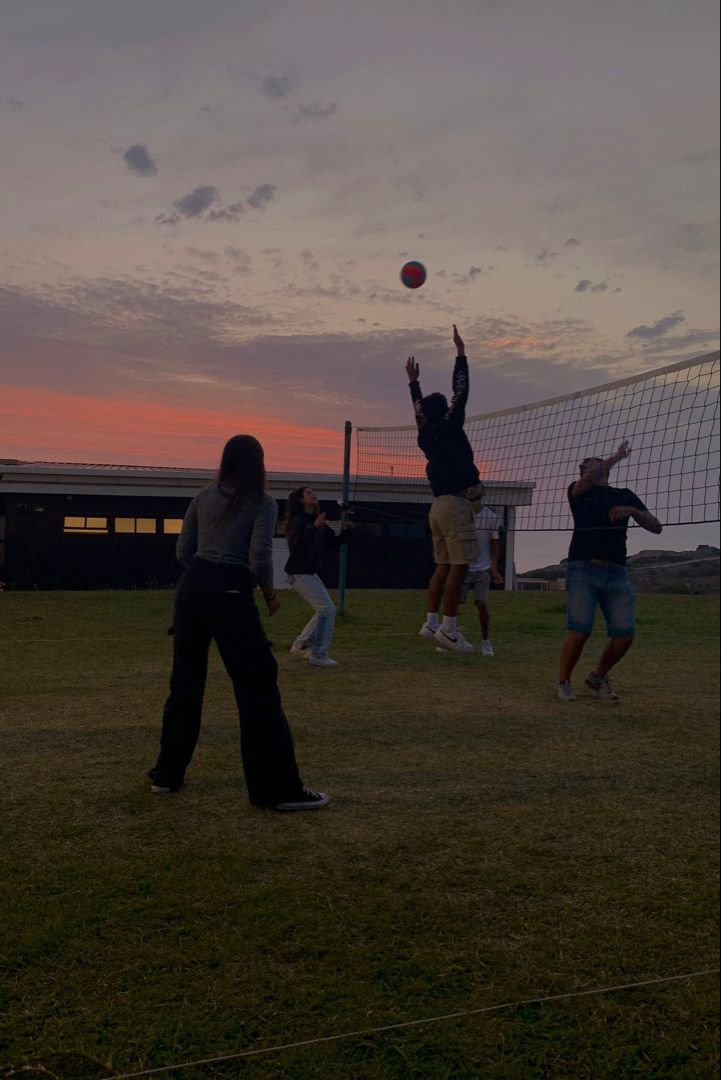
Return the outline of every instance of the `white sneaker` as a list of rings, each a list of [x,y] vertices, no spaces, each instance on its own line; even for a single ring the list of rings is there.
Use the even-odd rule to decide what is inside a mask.
[[[441,647],[451,651],[456,651],[464,653],[469,653],[473,651],[473,647],[463,636],[460,630],[456,629],[455,633],[451,635],[442,626],[434,633],[434,641]]]
[[[337,666],[337,662],[327,656],[318,656],[312,653],[308,657],[308,662],[310,665],[327,668],[333,668]]]
[[[419,636],[427,640],[431,641],[435,641],[435,634],[436,632],[426,621],[419,632]]]
[[[488,657],[494,657],[494,652],[491,640],[486,639],[482,641],[481,650],[483,656]]]
[[[561,701],[568,702],[572,702],[576,700],[576,695],[572,688],[571,683],[565,680],[559,680],[556,684],[556,697]]]
[[[291,655],[303,657],[307,659],[309,655],[309,646],[301,647],[295,641],[289,650]]]

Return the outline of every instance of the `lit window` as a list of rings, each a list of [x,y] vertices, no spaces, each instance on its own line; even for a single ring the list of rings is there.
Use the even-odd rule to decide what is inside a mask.
[[[108,518],[102,517],[66,516],[64,519],[64,532],[72,534],[95,535],[104,535],[108,533]]]
[[[156,534],[156,520],[153,518],[122,518],[116,517],[114,524],[115,532],[126,534]]]
[[[176,535],[180,534],[182,529],[183,519],[181,518],[175,518],[171,519],[163,519],[163,533],[167,535],[171,534]]]

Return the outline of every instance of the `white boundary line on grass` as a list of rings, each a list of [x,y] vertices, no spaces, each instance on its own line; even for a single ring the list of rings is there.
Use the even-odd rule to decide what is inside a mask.
[[[221,1056],[104,1077],[101,1080],[127,1080],[201,1066],[224,1063],[244,1058],[337,1041],[379,1034],[441,1021],[461,1018],[531,1005],[541,1004],[556,1001],[610,993],[712,975],[719,975],[720,968],[701,971],[582,991],[571,992],[511,1002],[403,1022],[278,1045]]]

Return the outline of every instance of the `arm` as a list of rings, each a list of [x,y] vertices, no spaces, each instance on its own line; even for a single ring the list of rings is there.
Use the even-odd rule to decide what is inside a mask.
[[[409,382],[409,388],[413,405],[416,422],[419,427],[424,423],[424,419],[421,406],[422,398],[422,394],[419,382],[419,366],[415,361],[414,357],[409,357],[406,363],[405,369]]]
[[[630,453],[630,443],[625,439],[620,445],[616,453],[592,466],[585,471],[579,480],[575,482],[570,492],[570,497],[575,498],[587,491],[598,484],[606,482],[611,468],[615,466],[618,462],[628,457]]]
[[[176,544],[176,558],[186,569],[191,565],[192,559],[197,550],[198,538],[198,525],[197,504],[194,498],[185,514],[181,531]]]
[[[499,549],[499,540],[497,532],[490,540],[491,578],[494,584],[501,585],[504,583],[504,579],[500,572],[498,567]]]
[[[640,526],[646,530],[657,535],[662,532],[663,527],[656,517],[652,514],[642,504],[639,506],[633,505],[617,506],[612,508],[609,512],[609,517],[612,523],[618,523],[630,517]]]
[[[249,558],[251,569],[256,585],[261,589],[271,615],[280,607],[273,587],[273,562],[272,558],[273,536],[277,519],[277,505],[273,499],[263,503],[253,523],[249,549]]]
[[[465,420],[465,410],[469,394],[469,372],[464,343],[454,323],[453,330],[453,339],[457,351],[452,380],[452,398],[446,420],[462,427]]]

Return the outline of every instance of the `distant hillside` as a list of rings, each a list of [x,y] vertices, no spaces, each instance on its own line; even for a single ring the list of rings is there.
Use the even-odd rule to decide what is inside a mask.
[[[701,544],[695,551],[644,550],[628,558],[628,568],[633,585],[640,592],[671,592],[708,595],[719,594],[719,575],[721,567],[721,551],[717,548]],[[565,576],[565,560],[561,563],[519,574],[518,578],[533,578],[553,581]]]

